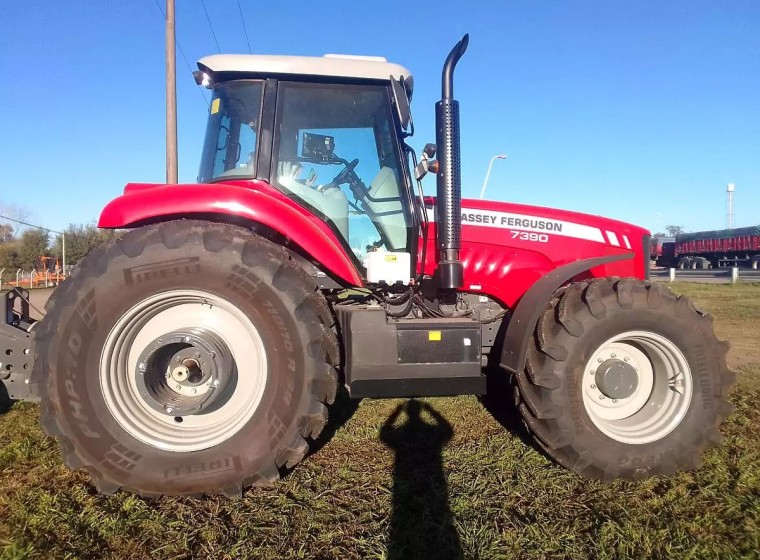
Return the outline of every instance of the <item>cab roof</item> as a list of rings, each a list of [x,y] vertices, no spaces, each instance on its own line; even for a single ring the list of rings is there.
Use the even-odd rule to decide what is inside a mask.
[[[411,74],[409,70],[397,64],[388,62],[384,57],[327,54],[321,57],[265,55],[221,54],[204,57],[198,61],[198,67],[203,71],[210,71],[214,73],[247,73],[263,75],[296,75],[366,79],[388,81],[390,76],[399,79],[403,77],[411,84]]]

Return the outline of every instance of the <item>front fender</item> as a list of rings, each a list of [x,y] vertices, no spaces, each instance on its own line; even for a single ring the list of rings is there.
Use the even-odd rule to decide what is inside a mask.
[[[559,267],[543,276],[525,293],[516,306],[507,326],[503,346],[501,361],[501,367],[514,374],[522,370],[525,366],[527,352],[529,343],[539,319],[552,295],[558,288],[575,277],[594,268],[634,258],[634,253],[625,253],[609,256],[585,259],[572,262]]]
[[[324,269],[350,286],[362,286],[363,282],[356,267],[333,232],[327,225],[291,200],[265,184],[259,189],[251,183],[245,187],[229,184],[212,184],[170,185],[127,185],[125,193],[108,203],[101,213],[98,223],[99,228],[130,228],[145,222],[179,218],[196,215],[214,215],[240,218],[264,225],[278,232],[299,246]]]

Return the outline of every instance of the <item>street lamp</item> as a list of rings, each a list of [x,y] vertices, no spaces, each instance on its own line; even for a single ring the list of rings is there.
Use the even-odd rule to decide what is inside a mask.
[[[480,195],[480,199],[484,199],[483,198],[490,175],[494,160],[499,159],[506,159],[508,156],[505,154],[499,154],[493,156],[490,161],[485,179],[483,185]]]

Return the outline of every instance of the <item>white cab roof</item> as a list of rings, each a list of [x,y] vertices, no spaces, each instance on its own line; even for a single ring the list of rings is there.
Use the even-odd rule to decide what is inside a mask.
[[[290,56],[226,54],[206,56],[197,62],[202,71],[207,68],[213,72],[239,72],[263,74],[277,74],[319,76],[327,76],[381,80],[389,80],[389,76],[411,78],[409,70],[397,64],[389,63],[385,58],[348,55],[326,55],[322,57]]]

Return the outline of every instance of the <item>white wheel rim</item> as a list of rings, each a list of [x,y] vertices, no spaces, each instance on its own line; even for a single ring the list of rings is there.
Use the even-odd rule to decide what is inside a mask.
[[[693,380],[691,371],[685,356],[672,341],[658,334],[647,331],[629,331],[606,340],[594,353],[585,365],[582,384],[582,396],[585,409],[592,422],[604,434],[620,442],[631,444],[644,444],[659,440],[668,435],[679,425],[689,408],[693,392]],[[628,397],[615,399],[604,393],[597,385],[596,368],[611,361],[618,361],[631,367],[636,371],[637,379],[636,387]]]
[[[189,452],[210,448],[232,437],[251,419],[260,404],[266,383],[267,361],[264,345],[256,328],[247,316],[227,300],[204,291],[188,290],[176,290],[156,294],[136,304],[119,319],[106,338],[100,361],[99,374],[100,385],[107,407],[120,426],[132,436],[144,443],[166,451]],[[203,329],[223,341],[232,357],[234,365],[234,380],[209,410],[178,417],[155,410],[149,403],[138,382],[138,362],[150,344],[171,332],[189,328]]]

